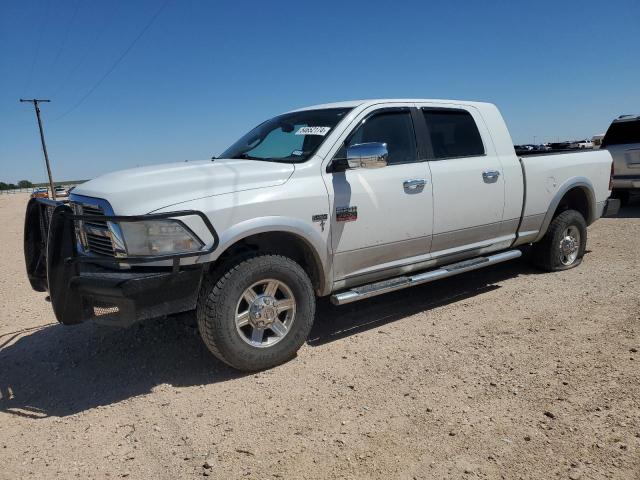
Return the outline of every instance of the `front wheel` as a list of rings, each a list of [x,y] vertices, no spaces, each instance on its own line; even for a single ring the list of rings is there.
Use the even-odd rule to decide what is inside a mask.
[[[574,210],[566,210],[555,217],[550,224],[546,234],[541,241],[533,245],[532,258],[533,263],[540,268],[547,271],[559,271],[577,267],[581,262],[586,248],[587,234],[587,226],[584,217],[578,212]]]
[[[245,371],[255,371],[269,368],[285,362],[294,357],[297,351],[304,343],[311,329],[315,312],[315,296],[309,277],[299,264],[288,258],[276,255],[260,255],[240,261],[234,265],[214,283],[204,284],[196,310],[200,334],[209,350],[219,359],[237,369]]]

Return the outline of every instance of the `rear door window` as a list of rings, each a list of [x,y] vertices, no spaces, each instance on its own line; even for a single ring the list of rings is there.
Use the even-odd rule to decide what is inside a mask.
[[[478,156],[484,155],[485,151],[481,136],[474,119],[468,111],[461,109],[437,108],[422,108],[423,113],[429,133],[435,159]]]

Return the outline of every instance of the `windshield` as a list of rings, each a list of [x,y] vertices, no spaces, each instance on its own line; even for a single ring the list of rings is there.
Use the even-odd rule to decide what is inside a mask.
[[[313,155],[324,139],[338,123],[351,109],[347,108],[332,108],[326,109],[308,110],[284,114],[273,118],[264,122],[246,134],[219,156],[222,158],[246,159],[297,163],[305,161]]]

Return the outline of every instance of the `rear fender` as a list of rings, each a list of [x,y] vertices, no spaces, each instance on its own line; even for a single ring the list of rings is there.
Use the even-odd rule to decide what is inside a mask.
[[[535,242],[540,241],[545,235],[557,209],[565,195],[571,190],[575,188],[579,188],[583,190],[587,199],[587,210],[589,213],[588,218],[584,218],[588,225],[594,222],[597,218],[596,209],[596,200],[593,186],[590,180],[584,177],[575,177],[562,184],[552,199]]]

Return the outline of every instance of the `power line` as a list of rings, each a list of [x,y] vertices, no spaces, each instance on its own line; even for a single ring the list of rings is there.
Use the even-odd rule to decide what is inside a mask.
[[[55,97],[63,90],[67,83],[75,74],[83,64],[105,31],[106,31],[110,21],[114,16],[114,11],[112,10],[110,15],[107,18],[103,19],[101,28],[96,30],[96,34],[93,39],[89,44],[81,58],[57,86],[51,96]]]
[[[25,84],[24,89],[25,94],[27,94],[32,82],[33,75],[35,68],[36,63],[39,56],[44,31],[49,15],[51,3],[51,0],[49,0],[47,3],[41,24],[40,26],[38,39],[36,45],[36,50],[33,58],[27,79]]]
[[[81,105],[101,84],[114,70],[151,26],[169,2],[169,0],[165,0],[165,1],[140,32],[123,52],[95,84],[88,90],[86,94],[79,99],[73,106],[53,121],[58,121],[73,111]]]
[[[67,42],[71,28],[78,13],[81,2],[80,0],[76,0],[75,7],[72,15],[69,21],[59,48],[53,60],[52,64],[52,70],[54,69]]]

